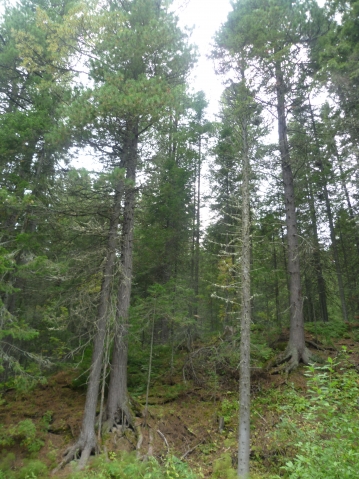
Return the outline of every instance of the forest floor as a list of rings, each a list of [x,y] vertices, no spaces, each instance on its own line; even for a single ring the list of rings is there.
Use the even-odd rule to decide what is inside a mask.
[[[149,403],[149,415],[145,426],[143,417],[136,417],[136,425],[144,437],[138,455],[153,455],[161,462],[167,455],[172,454],[189,464],[192,469],[204,477],[226,478],[231,476],[225,471],[236,467],[237,457],[238,389],[238,372],[223,359],[222,366],[210,360],[218,351],[213,344],[197,344],[191,354],[184,350],[177,353],[172,374],[157,374],[151,384]],[[10,389],[3,392],[0,404],[0,420],[3,446],[0,454],[0,478],[16,477],[1,471],[20,471],[32,457],[44,463],[49,471],[59,462],[64,451],[79,435],[85,398],[85,388],[80,385],[78,369],[66,369],[49,377],[46,384],[36,386],[33,390],[25,392]],[[272,374],[264,368],[253,368],[252,383],[251,467],[254,477],[267,477],[268,471],[280,475],[281,466],[296,453],[286,430],[280,429],[284,418],[291,419],[301,398],[307,395],[307,379],[303,365],[287,377],[283,374]],[[116,429],[105,436],[103,447],[110,462],[121,451],[134,452],[139,442],[133,431]],[[347,334],[345,338],[332,341],[330,349],[320,351],[319,355],[325,360],[329,357],[335,358],[344,345],[348,353],[350,364],[354,367],[359,364],[359,345],[354,334]],[[133,396],[138,404],[144,405],[145,395],[142,389],[139,394],[134,387]],[[73,467],[71,463],[56,476],[67,477]],[[26,474],[23,479],[36,479],[42,475]],[[217,373],[212,375],[213,363],[218,368]],[[307,333],[307,340],[314,341],[313,335]],[[206,370],[211,372],[206,380]],[[11,438],[6,445],[6,437]]]

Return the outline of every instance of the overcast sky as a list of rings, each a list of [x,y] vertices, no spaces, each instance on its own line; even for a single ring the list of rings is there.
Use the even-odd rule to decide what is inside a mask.
[[[211,116],[218,111],[218,101],[223,90],[222,79],[214,74],[213,62],[205,57],[210,53],[214,34],[226,20],[228,14],[231,9],[230,0],[175,0],[173,7],[180,20],[180,26],[194,27],[191,39],[193,44],[197,45],[200,57],[194,72],[191,77],[191,87],[196,91],[202,90],[205,92],[207,99],[210,103],[208,112]]]

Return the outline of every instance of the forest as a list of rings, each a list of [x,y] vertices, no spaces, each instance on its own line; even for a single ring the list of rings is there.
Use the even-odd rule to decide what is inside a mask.
[[[223,85],[219,114],[213,119],[208,112],[208,97],[191,87],[191,74],[199,57],[189,29],[180,28],[172,0],[21,0],[3,3],[0,23],[0,479],[90,478],[109,479],[231,479],[238,478],[356,479],[359,450],[359,0],[233,0],[227,19],[213,37],[209,58]]]

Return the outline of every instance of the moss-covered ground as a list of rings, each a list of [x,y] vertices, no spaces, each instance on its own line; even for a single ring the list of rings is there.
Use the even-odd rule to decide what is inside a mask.
[[[171,349],[161,346],[155,347],[154,364],[149,401],[149,414],[146,425],[141,414],[145,399],[146,369],[146,356],[130,355],[129,380],[130,392],[138,407],[136,424],[144,437],[140,449],[136,451],[138,439],[133,431],[117,429],[104,437],[101,457],[91,459],[88,470],[79,475],[106,478],[144,477],[199,477],[225,479],[236,478],[238,405],[238,380],[236,342],[232,338],[225,340],[217,337],[194,345],[192,351],[178,349],[171,362]],[[328,333],[307,331],[307,340],[321,344],[322,350],[316,352],[323,360],[315,371],[301,366],[288,377],[266,369],[264,360],[255,362],[252,375],[252,396],[251,469],[253,478],[286,477],[308,477],[298,475],[298,456],[306,446],[305,437],[313,437],[311,444],[326,444],[327,448],[331,447],[331,431],[350,443],[351,432],[341,433],[334,419],[342,414],[343,421],[359,423],[359,413],[355,408],[359,377],[356,367],[359,363],[359,346],[355,330],[346,330],[339,339]],[[68,367],[48,377],[46,384],[39,384],[30,390],[5,389],[1,395],[0,416],[0,479],[37,479],[49,477],[51,471],[59,462],[63,453],[79,434],[85,397],[85,375],[81,375],[83,370]],[[75,464],[70,464],[56,476],[64,478],[75,474]],[[324,425],[331,413],[333,418],[327,427],[328,435],[317,424],[321,416]],[[275,342],[268,356],[277,354]],[[155,459],[137,461],[136,456],[142,458],[151,456]],[[324,407],[328,408],[328,417],[323,416]],[[353,445],[352,455],[359,453]],[[308,458],[315,453],[308,451]],[[312,379],[319,374],[321,379]]]

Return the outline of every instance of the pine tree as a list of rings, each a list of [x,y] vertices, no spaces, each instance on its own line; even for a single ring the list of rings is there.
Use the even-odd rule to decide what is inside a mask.
[[[79,467],[83,467],[92,451],[98,450],[95,428],[96,405],[102,366],[103,352],[116,252],[119,247],[121,267],[121,278],[117,296],[115,335],[107,405],[104,425],[107,429],[119,421],[125,424],[132,424],[132,417],[128,401],[126,374],[127,365],[128,311],[131,296],[133,236],[136,190],[135,185],[138,166],[140,141],[160,119],[168,114],[168,108],[177,96],[172,91],[182,84],[192,60],[190,48],[186,46],[184,34],[180,31],[172,14],[168,13],[167,5],[155,1],[134,0],[130,2],[110,2],[97,11],[95,4],[92,9],[82,9],[80,14],[76,9],[68,17],[67,29],[55,25],[47,18],[43,27],[53,31],[53,38],[73,48],[74,52],[78,51],[76,34],[81,38],[81,52],[86,62],[93,87],[85,89],[75,102],[67,109],[68,120],[64,128],[76,138],[79,144],[91,145],[108,160],[111,168],[120,168],[112,206],[110,225],[108,231],[106,259],[103,264],[101,293],[98,311],[97,328],[82,428],[79,439],[67,454],[61,466],[80,454]],[[121,224],[121,238],[117,235]]]
[[[287,108],[290,102],[291,92],[295,89],[294,80],[302,68],[299,52],[304,55],[306,46],[313,35],[318,33],[316,29],[318,21],[316,4],[311,2],[291,2],[284,0],[269,2],[267,0],[247,1],[242,0],[234,4],[234,11],[230,13],[227,22],[217,36],[217,55],[224,55],[233,70],[237,69],[239,54],[244,51],[246,60],[250,63],[252,70],[260,73],[259,81],[263,91],[272,102],[278,124],[278,148],[280,154],[284,194],[287,234],[291,321],[289,344],[281,361],[288,361],[287,370],[295,368],[301,360],[308,364],[311,352],[305,347],[303,310],[299,261],[298,229],[295,203],[294,184],[287,130]]]

